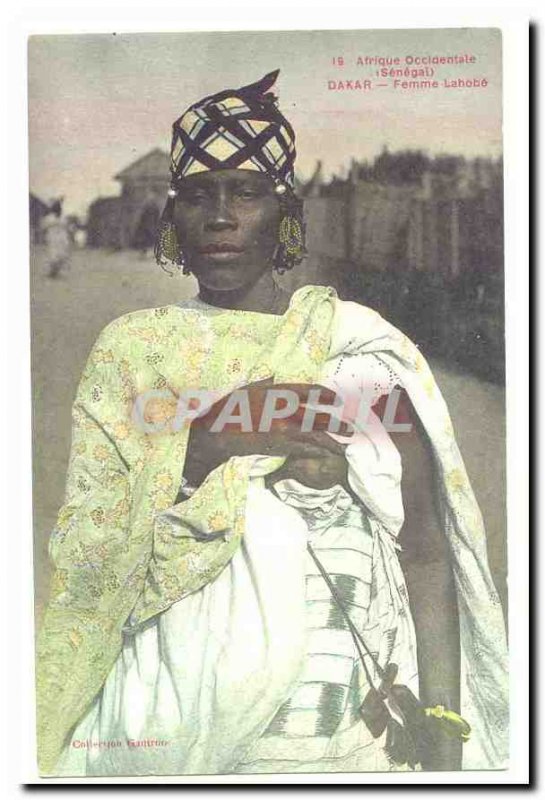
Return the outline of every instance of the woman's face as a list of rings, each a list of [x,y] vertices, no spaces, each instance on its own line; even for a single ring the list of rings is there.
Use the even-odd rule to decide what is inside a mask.
[[[274,191],[274,184],[264,173],[232,169],[217,171],[209,171],[190,176],[183,180],[175,203],[175,223],[179,242],[187,258],[189,267],[202,286],[215,291],[227,291],[240,289],[254,284],[264,272],[270,271],[272,255],[277,244],[280,213],[278,198]]]

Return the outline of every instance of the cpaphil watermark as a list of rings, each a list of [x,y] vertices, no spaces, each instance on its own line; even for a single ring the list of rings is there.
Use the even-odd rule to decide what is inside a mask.
[[[139,395],[132,408],[132,422],[140,430],[148,434],[178,431],[199,420],[207,420],[210,433],[220,433],[225,431],[245,433],[267,433],[289,424],[291,429],[306,433],[319,429],[334,434],[350,436],[357,432],[365,432],[377,419],[376,407],[377,393],[373,387],[368,387],[359,392],[336,393],[326,388],[330,402],[321,401],[323,387],[309,387],[303,401],[299,392],[284,386],[278,387],[272,386],[263,391],[256,403],[255,389],[244,386],[225,395],[202,389],[185,389],[177,395],[168,389],[152,389]],[[379,417],[385,430],[390,433],[404,433],[412,431],[412,425],[400,411],[401,390],[395,387],[385,396],[387,401],[382,402]],[[324,427],[324,417],[329,419]]]

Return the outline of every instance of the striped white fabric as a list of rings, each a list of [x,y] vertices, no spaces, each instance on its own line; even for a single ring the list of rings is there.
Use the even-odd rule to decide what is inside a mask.
[[[306,657],[298,684],[287,701],[279,709],[264,732],[236,768],[235,772],[301,772],[347,770],[394,769],[383,750],[384,739],[374,740],[359,715],[359,708],[369,688],[352,636],[333,596],[309,553],[306,562],[306,598],[307,618]],[[405,587],[392,537],[369,520],[365,513],[340,486],[321,492],[302,487],[295,481],[281,481],[274,488],[284,503],[298,509],[307,526],[309,541],[322,565],[328,573],[351,618],[382,666],[391,660],[404,666],[403,679],[417,692],[416,648]],[[372,660],[366,656],[368,669],[378,684]],[[395,575],[393,587],[389,579]],[[326,504],[328,515],[322,513]]]
[[[148,739],[155,736],[169,745],[158,748],[66,749],[58,775],[139,775],[313,772],[377,772],[392,770],[380,740],[374,740],[356,711],[368,688],[363,670],[359,668],[340,614],[335,611],[329,591],[305,550],[308,538],[332,576],[357,626],[381,665],[393,662],[399,666],[398,679],[418,695],[415,634],[394,540],[403,523],[400,458],[392,442],[375,427],[346,450],[350,484],[362,503],[356,506],[340,486],[321,493],[294,483],[276,484],[278,496],[265,489],[258,470],[248,490],[247,527],[242,545],[219,578],[179,601],[126,643],[101,692],[75,731],[74,739]],[[507,668],[503,618],[487,565],[485,534],[442,399],[415,347],[370,310],[339,300],[339,315],[323,382],[330,378],[347,392],[360,390],[365,376],[379,395],[398,373],[428,433],[437,461],[444,529],[450,548],[457,586],[462,652],[462,712],[472,725],[472,738],[464,747],[464,769],[496,769],[505,764],[508,742]],[[190,306],[211,313],[223,313],[194,300]],[[254,456],[256,470],[261,456]]]

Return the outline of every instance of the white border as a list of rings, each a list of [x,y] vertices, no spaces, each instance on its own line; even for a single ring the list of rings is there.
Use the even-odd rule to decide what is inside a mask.
[[[33,638],[31,498],[28,265],[26,71],[26,37],[32,33],[69,33],[121,31],[309,29],[356,29],[418,27],[500,27],[503,31],[504,59],[504,147],[506,171],[506,238],[507,354],[509,572],[512,697],[512,764],[506,772],[330,775],[286,775],[258,778],[252,776],[157,779],[95,779],[92,784],[137,783],[229,784],[262,783],[289,784],[386,784],[390,786],[421,784],[525,784],[528,780],[528,605],[527,411],[528,385],[527,353],[528,285],[528,210],[527,169],[528,160],[527,41],[528,13],[513,9],[476,8],[465,9],[410,8],[403,3],[371,10],[362,3],[316,2],[297,10],[290,0],[275,0],[268,9],[256,9],[256,3],[206,3],[190,12],[186,3],[135,9],[134,1],[113,5],[100,0],[91,7],[61,8],[35,3],[30,7],[20,3],[9,8],[3,51],[7,59],[9,126],[3,148],[5,185],[8,190],[2,220],[9,222],[3,239],[8,251],[3,270],[9,279],[5,294],[3,341],[8,357],[4,375],[9,376],[2,395],[9,469],[1,484],[8,489],[2,506],[7,523],[3,526],[5,564],[9,566],[2,607],[6,615],[1,687],[6,700],[4,716],[10,726],[0,752],[10,757],[2,778],[16,792],[18,783],[90,783],[90,779],[39,780],[35,767],[33,685]]]

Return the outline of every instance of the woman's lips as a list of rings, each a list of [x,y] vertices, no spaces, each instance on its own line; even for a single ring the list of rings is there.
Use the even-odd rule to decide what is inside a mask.
[[[200,254],[211,260],[221,262],[226,262],[235,259],[241,255],[245,249],[226,243],[225,244],[213,245],[200,249]]]
[[[244,249],[234,244],[227,242],[221,242],[223,243],[210,244],[201,248],[199,252],[206,254],[212,254],[226,252],[236,252],[241,253]]]
[[[216,262],[220,262],[224,263],[233,260],[235,260],[240,257],[241,251],[231,251],[219,252],[210,252],[203,254],[206,258]]]

